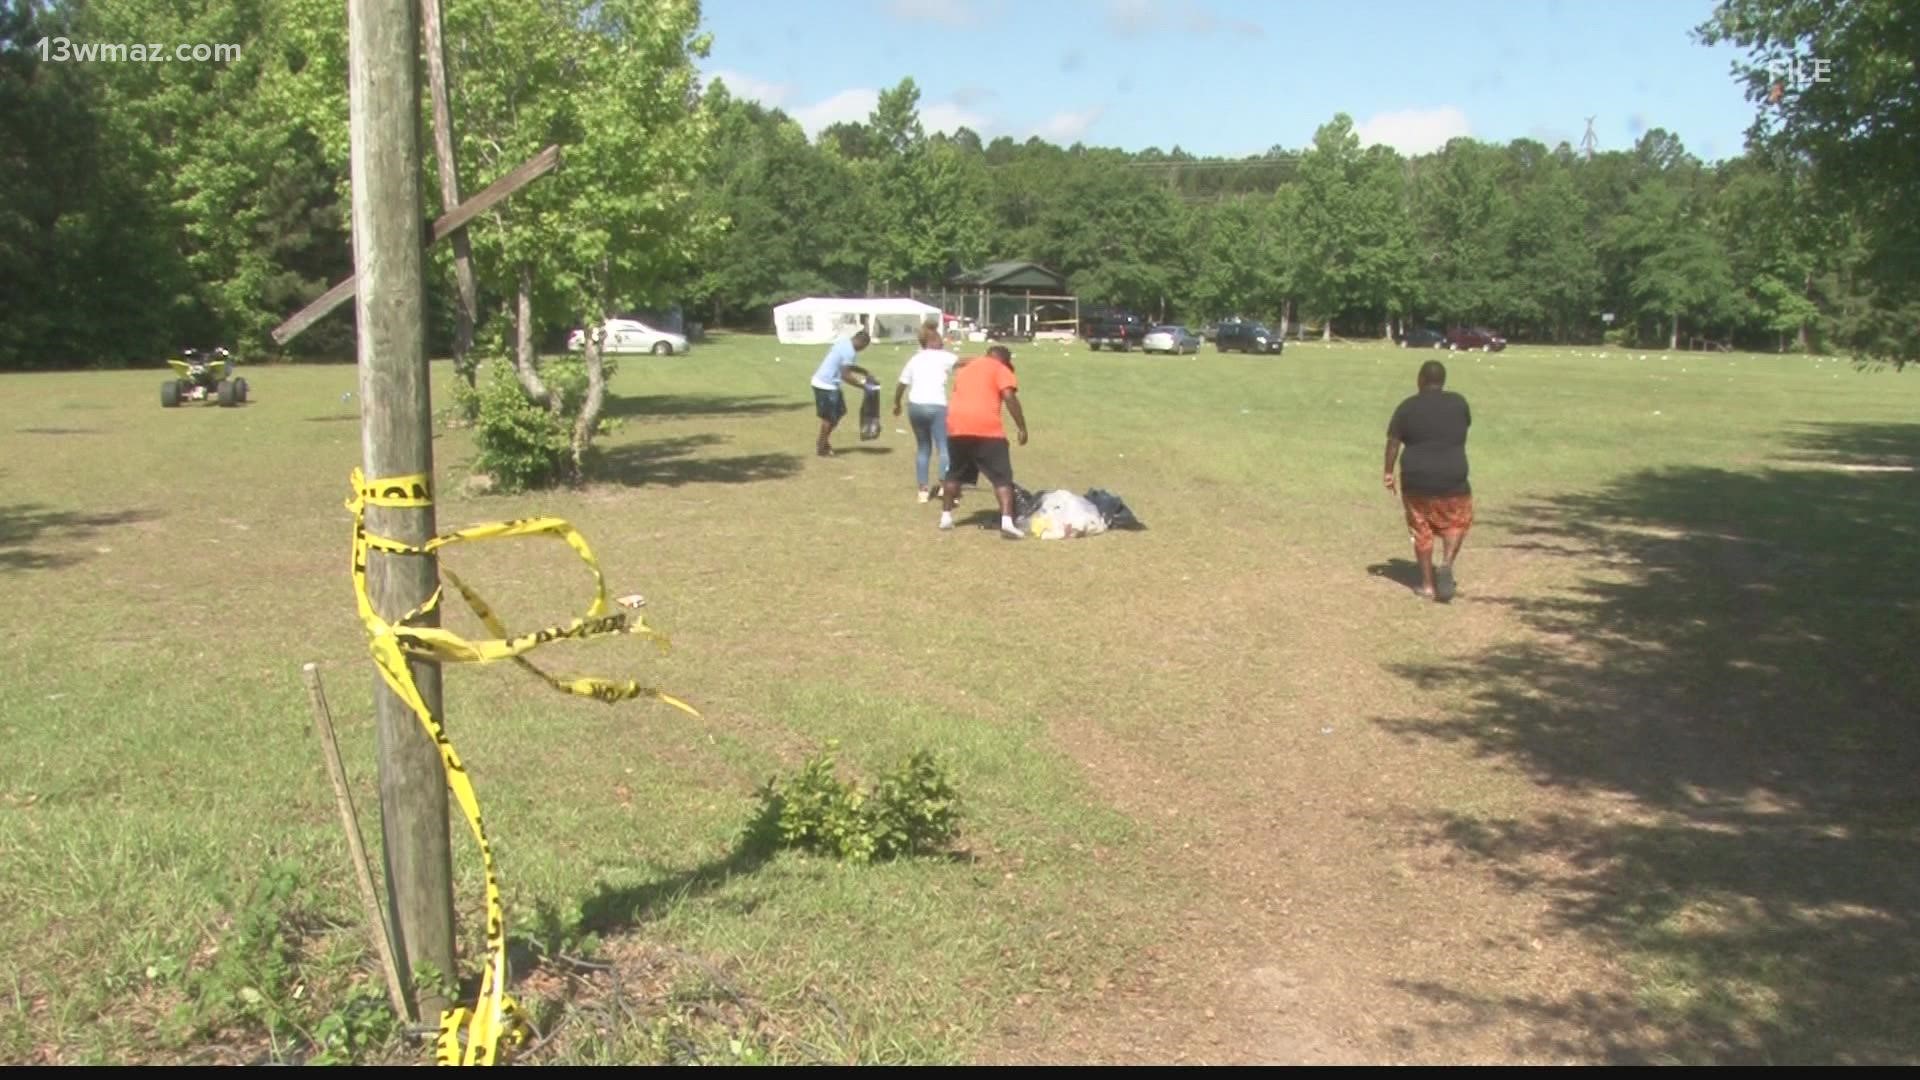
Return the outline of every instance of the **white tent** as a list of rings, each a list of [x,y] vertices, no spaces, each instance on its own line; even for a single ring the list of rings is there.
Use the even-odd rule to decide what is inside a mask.
[[[914,340],[921,326],[929,321],[939,323],[942,313],[938,307],[908,298],[832,298],[810,297],[775,306],[774,320],[779,342],[785,344],[828,344],[865,327],[875,342]]]

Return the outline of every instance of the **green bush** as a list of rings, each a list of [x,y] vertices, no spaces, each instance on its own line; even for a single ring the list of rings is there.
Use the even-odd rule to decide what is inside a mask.
[[[927,853],[945,846],[956,835],[960,812],[959,801],[943,766],[927,751],[918,751],[880,779],[872,794],[837,777],[834,753],[838,745],[830,743],[827,749],[811,757],[791,779],[771,779],[759,792],[761,807],[750,837],[763,846],[797,848],[862,863]]]
[[[520,491],[549,484],[563,475],[570,457],[570,429],[565,419],[529,400],[510,365],[503,361],[489,362],[479,388],[475,436],[477,470],[492,475],[497,490]]]
[[[510,362],[503,359],[487,362],[477,388],[470,391],[457,381],[454,392],[454,417],[468,417],[475,429],[476,470],[492,476],[496,490],[512,492],[547,486],[570,475],[572,430],[586,397],[588,381],[585,365],[579,358],[571,356],[546,360],[538,370],[553,402],[543,406],[528,399]],[[621,421],[603,416],[596,425],[595,435],[607,435],[619,429]],[[611,357],[604,359],[605,374],[610,381],[618,368]]]

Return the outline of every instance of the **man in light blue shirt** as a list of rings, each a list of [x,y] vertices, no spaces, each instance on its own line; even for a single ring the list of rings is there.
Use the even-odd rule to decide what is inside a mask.
[[[829,350],[811,380],[820,425],[816,453],[823,458],[832,456],[829,440],[830,434],[848,411],[840,383],[864,387],[877,384],[872,375],[856,363],[858,354],[870,344],[870,335],[863,328],[850,338],[839,339]]]

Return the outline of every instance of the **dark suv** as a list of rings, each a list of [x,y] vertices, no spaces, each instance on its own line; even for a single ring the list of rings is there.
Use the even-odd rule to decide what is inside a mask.
[[[1138,316],[1127,312],[1108,312],[1087,317],[1083,320],[1082,335],[1093,351],[1099,351],[1103,347],[1115,351],[1125,352],[1140,345],[1150,328],[1145,320]]]
[[[1469,351],[1474,350],[1491,352],[1503,350],[1508,342],[1500,335],[1489,329],[1474,327],[1456,327],[1447,334],[1447,345],[1450,350],[1459,351]]]
[[[1284,343],[1282,337],[1263,324],[1238,320],[1222,323],[1215,332],[1216,349],[1222,353],[1232,351],[1278,354],[1283,351]]]

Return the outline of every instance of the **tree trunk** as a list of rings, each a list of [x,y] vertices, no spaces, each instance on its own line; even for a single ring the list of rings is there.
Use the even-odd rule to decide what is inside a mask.
[[[537,370],[533,338],[532,292],[533,288],[533,274],[531,266],[523,264],[519,269],[516,304],[516,342],[514,361],[516,375],[531,400],[539,404],[553,405],[552,398]],[[588,348],[595,348],[598,326],[588,328]]]
[[[1322,339],[1323,343],[1330,343],[1332,336],[1332,324],[1330,316],[1325,319],[1323,324]]]
[[[588,382],[586,397],[575,423],[572,438],[573,473],[576,482],[584,478],[584,456],[597,430],[598,421],[604,405],[606,384],[604,365],[599,341],[590,339],[583,350],[583,362],[587,370]]]
[[[1803,353],[1811,353],[1809,322],[1803,319],[1799,324],[1797,340],[1799,349]],[[1813,279],[1811,274],[1806,274],[1803,279],[1803,298],[1811,298],[1813,291]]]
[[[1680,316],[1676,313],[1673,317],[1672,328],[1670,339],[1669,350],[1676,350],[1678,347],[1678,339],[1680,320]]]
[[[1383,326],[1383,335],[1387,342],[1391,343],[1395,340],[1394,323],[1393,318],[1389,316],[1385,320]]]
[[[423,0],[420,6],[423,47],[426,54],[434,118],[435,148],[443,210],[448,213],[461,204],[450,109],[448,79],[438,0]],[[475,385],[477,364],[471,355],[478,307],[478,294],[468,233],[464,228],[454,232],[450,239],[454,250],[457,289],[456,332],[453,353],[455,370],[471,386]]]

